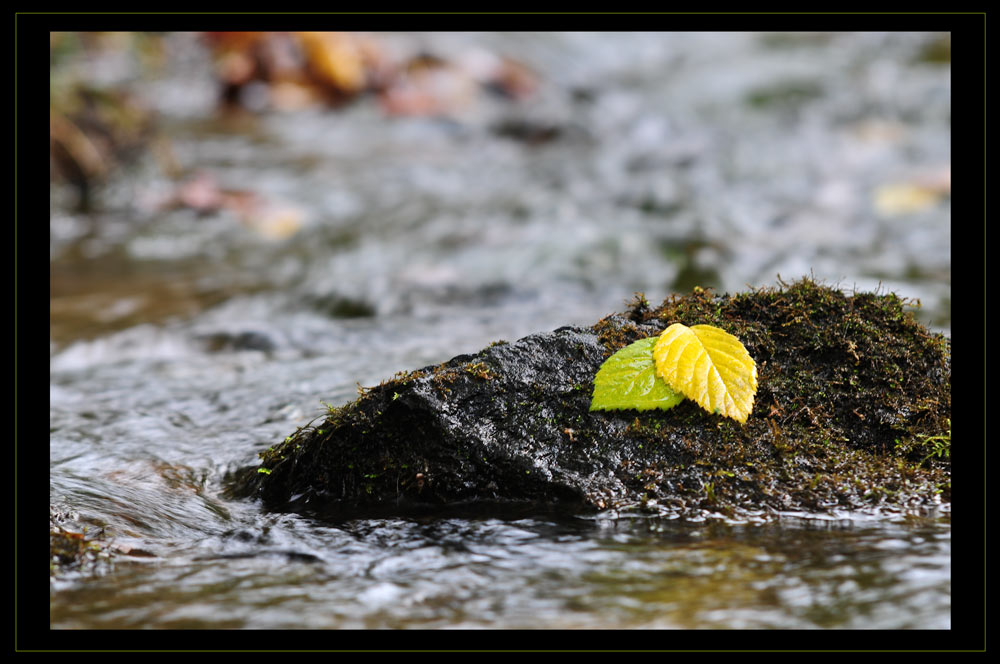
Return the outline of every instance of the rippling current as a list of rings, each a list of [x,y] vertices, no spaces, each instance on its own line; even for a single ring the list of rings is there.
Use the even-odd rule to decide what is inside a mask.
[[[343,110],[261,114],[236,127],[217,118],[211,67],[190,34],[165,38],[178,70],[151,78],[114,59],[110,71],[155,100],[177,161],[187,170],[208,169],[226,186],[258,192],[297,220],[294,234],[280,237],[245,219],[151,206],[169,183],[143,168],[108,188],[98,219],[71,212],[54,189],[51,218],[49,506],[69,526],[113,542],[112,560],[51,577],[50,620],[52,628],[547,628],[887,628],[951,628],[951,512],[927,515],[791,514],[732,523],[715,515],[684,522],[615,515],[487,514],[328,522],[305,515],[269,513],[255,502],[225,498],[224,477],[326,410],[355,398],[357,388],[506,339],[600,319],[642,289],[652,301],[699,284],[730,292],[809,274],[857,290],[880,288],[922,300],[917,316],[935,330],[950,331],[950,209],[947,197],[887,208],[885,191],[949,169],[949,67],[919,58],[940,35],[866,33],[792,36],[747,34],[449,35],[394,35],[395,40],[428,44],[455,58],[474,47],[521,57],[540,74],[541,93],[526,103],[490,101],[480,116],[448,120],[386,116],[364,100]],[[554,128],[550,144],[527,144],[498,129],[519,123]]]

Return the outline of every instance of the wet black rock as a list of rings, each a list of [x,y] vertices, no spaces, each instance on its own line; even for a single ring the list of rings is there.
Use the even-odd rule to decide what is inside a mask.
[[[625,313],[612,315],[587,328],[566,327],[509,343],[500,342],[471,355],[396,376],[261,453],[262,465],[242,471],[232,484],[234,494],[259,496],[269,508],[347,517],[451,509],[554,509],[576,512],[636,509],[671,515],[766,514],[781,510],[877,509],[922,510],[950,501],[950,351],[947,339],[927,331],[906,310],[907,302],[892,294],[849,294],[804,280],[781,289],[763,289],[733,296],[716,296],[700,288],[687,297],[673,296],[654,309],[640,295]],[[613,352],[674,322],[713,324],[739,337],[758,364],[759,386],[753,411],[745,425],[706,412],[689,400],[668,411],[589,411],[595,373]]]

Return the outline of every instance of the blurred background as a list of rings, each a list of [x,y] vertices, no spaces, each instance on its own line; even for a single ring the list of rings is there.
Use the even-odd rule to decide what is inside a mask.
[[[505,340],[568,325],[591,325],[642,291],[652,303],[697,286],[732,293],[809,276],[849,290],[889,290],[922,303],[915,315],[933,330],[950,334],[950,36],[946,33],[114,33],[50,34],[50,510],[59,527],[113,533],[118,546],[160,564],[95,584],[61,575],[53,593],[53,626],[289,626],[308,613],[318,626],[495,625],[604,626],[948,626],[948,529],[874,535],[876,543],[917,537],[927,574],[911,577],[895,551],[862,538],[864,579],[884,561],[886,583],[864,597],[865,611],[838,595],[836,587],[867,582],[850,570],[828,574],[829,541],[815,543],[813,566],[787,568],[788,552],[770,550],[773,584],[749,572],[761,559],[741,541],[727,560],[756,591],[693,571],[691,597],[624,589],[615,546],[638,541],[658,570],[661,536],[554,532],[550,525],[445,524],[430,533],[413,524],[363,524],[346,533],[288,515],[270,515],[221,497],[222,477],[326,410],[355,398],[357,388]],[[282,563],[258,589],[260,567],[231,563],[278,547],[323,561],[318,573]],[[480,547],[456,562],[445,543],[457,532]],[[469,576],[481,555],[506,562]],[[708,594],[735,602],[736,609],[700,604]],[[586,579],[604,569],[609,586],[596,589]],[[335,584],[364,568],[367,581]],[[551,548],[564,538],[580,537],[577,547]],[[423,559],[403,554],[411,550],[438,552]],[[803,609],[802,592],[823,610]],[[432,605],[402,601],[425,595]]]
[[[517,337],[567,324],[591,324],[641,290],[654,302],[697,285],[729,293],[810,275],[848,289],[886,289],[921,301],[920,319],[941,332],[950,327],[950,44],[948,34],[781,34],[699,33],[661,34],[52,33],[50,78],[52,350],[139,324],[197,320],[212,309],[236,331],[247,324],[279,346],[292,317],[322,326],[332,320],[389,317],[457,328],[464,351],[499,337]]]

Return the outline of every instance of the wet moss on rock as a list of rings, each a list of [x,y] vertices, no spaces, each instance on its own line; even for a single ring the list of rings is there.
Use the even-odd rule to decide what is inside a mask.
[[[395,378],[363,392],[358,400],[331,411],[320,425],[304,427],[262,454],[260,467],[246,469],[233,484],[234,494],[259,496],[272,509],[353,515],[463,506],[545,507],[574,511],[639,509],[674,515],[765,513],[776,510],[919,509],[950,501],[950,347],[947,339],[922,327],[908,309],[913,304],[891,293],[848,293],[806,279],[729,296],[698,288],[686,296],[673,295],[655,308],[639,293],[623,313],[610,315],[589,328],[568,327],[506,343]],[[589,412],[594,374],[612,352],[675,323],[714,325],[738,337],[758,364],[759,384],[754,409],[745,425],[707,414],[689,400],[668,411]]]

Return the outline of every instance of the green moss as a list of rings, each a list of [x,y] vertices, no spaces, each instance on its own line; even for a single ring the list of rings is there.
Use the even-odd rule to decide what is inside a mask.
[[[848,293],[805,279],[778,289],[759,289],[729,297],[715,297],[709,289],[696,288],[689,296],[670,296],[658,307],[644,312],[635,306],[630,312],[636,323],[659,321],[662,327],[675,322],[712,324],[740,338],[758,364],[760,386],[753,413],[744,428],[720,421],[711,437],[697,431],[697,419],[679,406],[665,432],[633,422],[626,431],[646,444],[659,436],[661,448],[677,447],[678,428],[690,427],[684,448],[709,477],[720,478],[737,466],[759,469],[750,482],[711,482],[709,504],[729,500],[739,505],[745,492],[763,497],[770,491],[778,508],[783,498],[772,487],[783,486],[795,503],[851,505],[857,499],[903,501],[903,494],[927,496],[928,491],[950,490],[950,358],[947,340],[922,328],[909,310],[915,304],[894,294]],[[644,487],[646,494],[661,501],[670,498],[672,485],[651,493]],[[894,440],[910,441],[895,446],[906,457],[900,461],[892,452]],[[602,330],[605,339],[615,340],[613,330]],[[848,489],[844,483],[852,477],[859,482]],[[904,490],[902,477],[911,478]]]
[[[950,460],[951,434],[951,421],[947,419],[947,430],[935,435],[918,435],[908,439],[896,439],[895,447],[898,452],[909,458],[919,458],[918,466],[936,459],[940,461]]]
[[[594,327],[600,342],[608,351],[609,356],[633,342],[643,337],[636,326],[630,322],[623,323],[615,316],[609,316],[598,322]],[[635,314],[640,316],[643,314]]]
[[[465,372],[471,375],[484,380],[491,380],[499,376],[492,368],[491,368],[481,361],[480,361],[469,364],[463,368]]]

